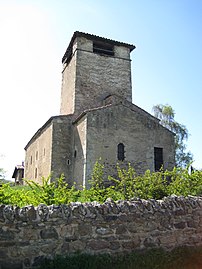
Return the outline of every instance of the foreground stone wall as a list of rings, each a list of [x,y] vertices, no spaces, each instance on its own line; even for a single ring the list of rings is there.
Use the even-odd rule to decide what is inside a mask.
[[[79,203],[71,203],[70,205],[52,206],[39,205],[36,209],[32,206],[27,206],[23,208],[1,205],[0,208],[0,269],[12,268],[16,269],[29,268],[36,268],[45,257],[52,257],[56,254],[62,254],[72,253],[78,250],[89,253],[118,253],[129,252],[138,249],[145,249],[151,247],[162,247],[168,249],[182,245],[197,246],[202,245],[202,197],[190,197],[186,198],[172,196],[160,201],[135,199],[128,201],[119,201],[115,203],[109,199],[104,204],[100,204],[96,202],[83,204]]]

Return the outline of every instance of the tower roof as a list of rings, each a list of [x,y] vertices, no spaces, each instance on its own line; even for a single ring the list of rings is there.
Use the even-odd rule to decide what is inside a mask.
[[[77,37],[83,37],[90,40],[95,41],[101,41],[110,44],[118,46],[122,46],[126,47],[130,49],[130,53],[133,49],[137,48],[134,45],[109,39],[90,34],[77,31],[75,31],[72,37],[68,47],[62,59],[62,62],[63,64],[65,60],[68,56],[72,48],[74,41]]]

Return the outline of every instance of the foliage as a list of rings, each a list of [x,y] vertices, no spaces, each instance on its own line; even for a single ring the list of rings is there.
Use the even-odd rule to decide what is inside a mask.
[[[42,203],[49,205],[54,204],[66,204],[73,201],[77,201],[80,195],[80,191],[76,189],[74,185],[69,189],[67,184],[63,175],[57,179],[53,182],[50,182],[50,176],[46,179],[42,177],[42,184],[37,183],[31,180],[30,181],[26,180],[27,186],[19,186],[11,187],[10,184],[2,184],[2,187],[0,187],[0,204],[4,204],[17,205],[21,207],[30,204],[36,206]]]
[[[154,116],[160,119],[160,123],[165,127],[176,134],[175,139],[175,158],[176,166],[179,167],[184,167],[184,168],[192,162],[193,158],[192,154],[190,152],[186,152],[186,146],[185,142],[188,140],[189,134],[187,129],[185,125],[179,123],[174,119],[175,113],[172,107],[168,105],[165,105],[159,104],[153,107]]]
[[[2,168],[0,168],[0,182],[4,182],[5,180],[5,170]]]
[[[89,182],[92,188],[99,189],[103,189],[104,187],[104,183],[103,179],[104,173],[104,166],[101,162],[101,159],[99,159],[99,160],[95,162],[95,163],[91,177],[91,180],[90,178]]]
[[[202,247],[180,247],[174,249],[171,251],[167,251],[160,248],[158,249],[151,249],[144,251],[137,251],[127,254],[112,256],[108,254],[95,255],[85,254],[78,253],[64,257],[60,256],[56,256],[53,260],[45,260],[41,265],[40,269],[80,269],[78,268],[87,269],[107,269],[111,268],[116,269],[151,269],[149,268],[158,269],[175,269],[173,268],[182,269],[200,269],[202,265]]]
[[[188,166],[186,169],[180,168],[175,168],[171,171],[166,171],[152,172],[147,170],[144,175],[137,175],[133,167],[129,164],[127,169],[121,169],[117,164],[117,178],[109,176],[107,182],[104,178],[103,165],[97,162],[94,169],[90,182],[91,186],[90,189],[79,190],[75,186],[69,187],[63,175],[59,178],[52,182],[50,182],[50,177],[46,178],[42,178],[42,185],[33,181],[26,181],[27,185],[13,187],[9,184],[3,184],[0,188],[0,204],[4,204],[17,205],[21,207],[30,204],[36,206],[42,203],[49,205],[54,204],[67,204],[71,202],[89,202],[96,201],[101,203],[105,202],[108,197],[115,201],[120,200],[127,200],[136,197],[144,199],[161,199],[172,194],[186,196],[190,195],[201,196],[202,194],[202,171],[195,171],[190,174]]]
[[[1,166],[0,169],[0,183],[6,183],[9,181],[5,179],[5,176],[6,172]],[[1,153],[0,155],[0,159],[2,159],[4,157]]]
[[[34,194],[31,190],[25,187],[21,188],[17,188],[13,187],[8,183],[4,183],[0,188],[0,204],[2,204],[17,205],[21,207],[29,204],[38,205],[38,204],[35,199]]]
[[[67,184],[64,179],[64,178],[63,174],[60,178],[55,181],[51,182],[50,181],[50,176],[47,178],[42,177],[42,184],[40,184],[36,182],[31,180],[31,181],[26,180],[26,182],[29,186],[34,194],[36,200],[48,205],[53,204],[67,203],[68,201],[68,197],[66,196],[66,192],[68,184]]]
[[[129,164],[127,169],[121,169],[118,165],[117,167],[118,175],[118,179],[113,178],[109,176],[109,180],[115,182],[115,188],[114,186],[115,191],[119,191],[123,196],[123,199],[130,199],[134,197],[138,197],[144,199],[152,198],[157,199],[159,199],[165,196],[167,196],[166,187],[166,180],[165,180],[163,171],[161,172],[157,172],[153,173],[148,170],[146,171],[144,175],[137,175],[133,167]]]
[[[178,168],[174,168],[172,172],[167,171],[165,172],[167,176],[169,179],[169,183],[167,186],[168,191],[168,195],[174,194],[178,196],[180,195],[185,196],[191,195],[196,196],[202,196],[202,171],[197,170],[190,174],[189,171],[189,167],[185,168],[187,169]]]

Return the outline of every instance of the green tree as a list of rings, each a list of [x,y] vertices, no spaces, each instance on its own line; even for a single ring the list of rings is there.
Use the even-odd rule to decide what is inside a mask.
[[[0,168],[0,181],[6,180],[5,179],[5,172],[3,168]]]
[[[5,177],[7,176],[6,173],[7,172],[4,168],[0,167],[0,183],[9,183],[12,182]],[[0,160],[4,158],[5,156],[2,154],[0,154]]]
[[[187,129],[186,126],[175,121],[175,113],[172,107],[168,105],[166,105],[158,104],[153,107],[154,116],[160,119],[160,123],[165,127],[171,131],[175,133],[175,158],[176,166],[179,167],[185,167],[193,161],[193,156],[191,152],[187,152],[186,149],[186,141],[188,140],[189,134]]]

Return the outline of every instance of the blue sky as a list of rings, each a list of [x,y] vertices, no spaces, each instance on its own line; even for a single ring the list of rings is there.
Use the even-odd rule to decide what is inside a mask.
[[[194,166],[202,169],[202,145],[201,140],[202,126],[201,122],[202,106],[202,1],[198,0],[124,0],[76,0],[72,1],[66,0],[0,0],[0,34],[1,38],[0,47],[0,118],[1,122],[0,143],[0,167],[4,167],[7,171],[7,177],[10,178],[16,164],[20,164],[24,158],[24,147],[34,133],[48,120],[50,116],[59,114],[62,64],[61,60],[74,31],[81,31],[136,45],[136,49],[132,53],[132,68],[133,102],[147,111],[151,113],[153,105],[160,104],[168,104],[172,106],[176,114],[175,119],[186,126],[190,133],[188,148],[194,155]]]

